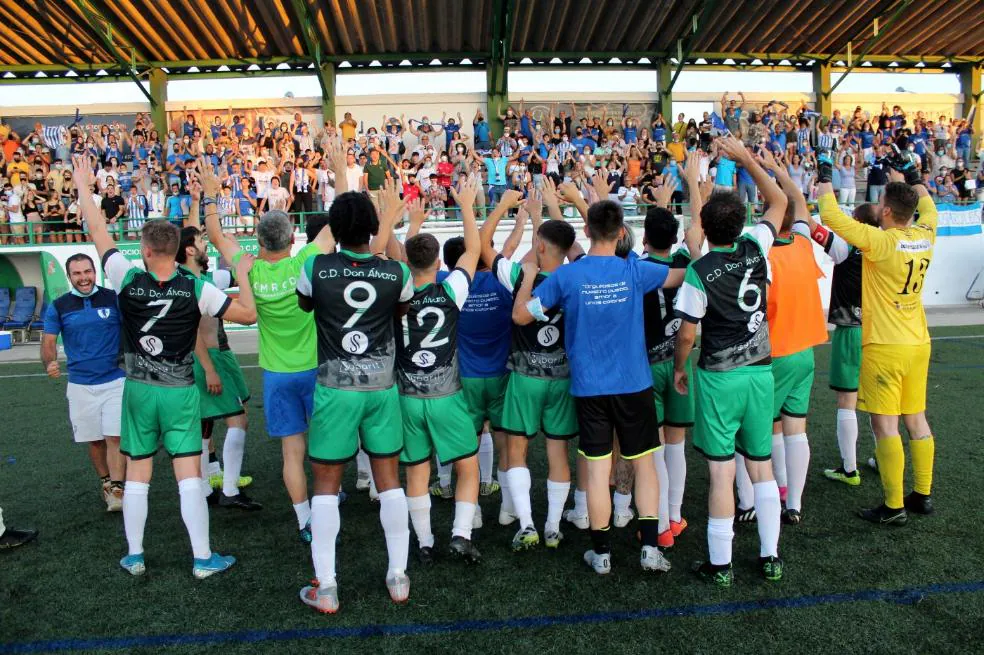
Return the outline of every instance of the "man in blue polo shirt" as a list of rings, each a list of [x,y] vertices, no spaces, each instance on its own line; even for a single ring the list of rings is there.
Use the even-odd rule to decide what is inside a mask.
[[[648,365],[643,318],[643,295],[661,287],[674,287],[682,284],[684,269],[670,270],[667,266],[616,256],[616,246],[626,233],[622,208],[615,202],[604,200],[585,208],[583,197],[574,199],[581,214],[586,216],[585,232],[591,243],[587,256],[560,267],[533,291],[532,284],[536,274],[535,263],[524,264],[524,280],[516,295],[512,318],[519,325],[548,320],[547,310],[562,308],[565,324],[564,336],[579,427],[579,452],[587,461],[587,502],[593,548],[585,553],[584,560],[598,575],[611,572],[610,540],[611,500],[608,483],[612,465],[613,433],[618,435],[621,458],[631,461],[635,475],[635,494],[642,544],[640,564],[645,571],[669,571],[670,565],[657,547],[659,488],[653,454],[659,446],[658,423],[652,393],[652,375]]]
[[[41,349],[41,358],[50,379],[60,378],[61,373],[57,357],[57,337],[61,334],[67,359],[69,416],[75,443],[88,443],[89,456],[102,483],[103,498],[110,512],[122,511],[123,485],[126,462],[120,452],[120,435],[123,387],[125,372],[119,367],[121,319],[117,304],[117,295],[113,290],[97,286],[94,262],[87,254],[75,254],[66,261],[66,270],[73,289],[50,304],[44,318],[44,332]]]

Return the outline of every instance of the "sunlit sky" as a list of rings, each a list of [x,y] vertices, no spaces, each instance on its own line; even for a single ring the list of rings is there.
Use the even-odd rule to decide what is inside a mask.
[[[509,83],[510,97],[517,98],[525,93],[604,92],[644,92],[657,90],[657,73],[653,70],[523,70],[510,72]],[[389,73],[338,73],[336,89],[338,97],[389,94],[454,93],[485,93],[486,75],[481,71],[400,72]],[[289,93],[296,97],[320,96],[320,89],[316,76],[299,76],[204,80],[171,79],[168,84],[168,101],[173,102],[282,97]],[[72,106],[111,102],[118,103],[145,102],[145,98],[132,82],[66,85],[58,84],[12,85],[2,86],[1,115],[5,106],[64,105],[68,96]],[[674,92],[755,92],[792,93],[812,91],[811,73],[683,71],[675,87]],[[899,87],[914,93],[960,93],[958,75],[896,72],[874,73],[857,71],[851,74],[836,90],[835,97],[840,93],[895,94]],[[831,81],[835,82],[840,75],[834,74]]]

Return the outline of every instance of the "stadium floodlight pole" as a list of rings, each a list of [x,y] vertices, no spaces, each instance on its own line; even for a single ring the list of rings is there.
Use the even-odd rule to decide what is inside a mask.
[[[153,110],[156,105],[156,101],[152,94],[146,89],[136,72],[135,65],[125,59],[113,42],[112,37],[113,26],[111,22],[100,14],[84,0],[74,0],[75,5],[84,17],[87,24],[97,36],[108,53],[112,55],[120,69],[126,71],[129,76],[147,99]]]
[[[913,0],[903,0],[886,22],[881,26],[880,30],[869,39],[861,51],[851,64],[839,78],[830,88],[826,95],[829,97],[851,72],[864,61],[865,57],[868,53],[885,35],[889,33],[891,28],[904,13],[907,8],[912,4]],[[827,63],[829,63],[829,57]]]
[[[307,52],[314,62],[322,94],[322,121],[335,120],[335,66],[333,62],[323,60],[320,37],[315,33],[315,19],[311,11],[311,5],[305,0],[291,0],[294,15]]]

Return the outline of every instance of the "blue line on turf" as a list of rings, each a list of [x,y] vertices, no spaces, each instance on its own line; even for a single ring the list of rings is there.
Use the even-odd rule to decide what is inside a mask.
[[[594,624],[657,619],[728,615],[756,611],[782,609],[800,609],[826,605],[883,601],[906,605],[918,603],[926,596],[984,591],[984,580],[954,583],[937,584],[893,590],[863,590],[855,592],[719,603],[715,604],[582,614],[525,617],[500,620],[471,620],[418,624],[375,625],[315,629],[261,630],[216,633],[155,635],[85,639],[66,639],[0,644],[0,653],[28,653],[148,647],[167,647],[227,643],[254,643],[272,641],[289,641],[317,638],[366,638],[382,636],[417,636],[431,634],[488,631],[507,629],[535,629],[565,625]]]

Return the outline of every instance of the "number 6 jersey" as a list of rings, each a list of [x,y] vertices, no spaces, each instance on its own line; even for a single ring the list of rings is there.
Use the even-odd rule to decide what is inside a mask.
[[[448,396],[462,389],[458,368],[457,343],[458,318],[468,296],[471,281],[467,273],[457,267],[440,283],[426,285],[415,290],[409,304],[409,312],[399,320],[397,344],[397,376],[400,394],[420,398],[434,398]]]
[[[397,304],[411,300],[413,289],[409,269],[401,262],[382,259],[372,254],[342,250],[338,253],[317,255],[305,260],[297,285],[297,294],[313,299],[318,341],[318,383],[325,387],[358,390],[389,389],[394,383],[395,344],[393,324]]]
[[[769,222],[760,222],[747,233],[742,235],[728,248],[715,247],[688,266],[683,283],[676,297],[675,310],[684,321],[702,324],[701,350],[697,366],[710,371],[728,371],[745,365],[769,363],[771,346],[766,318],[769,271],[767,255],[775,238],[774,228]]]

